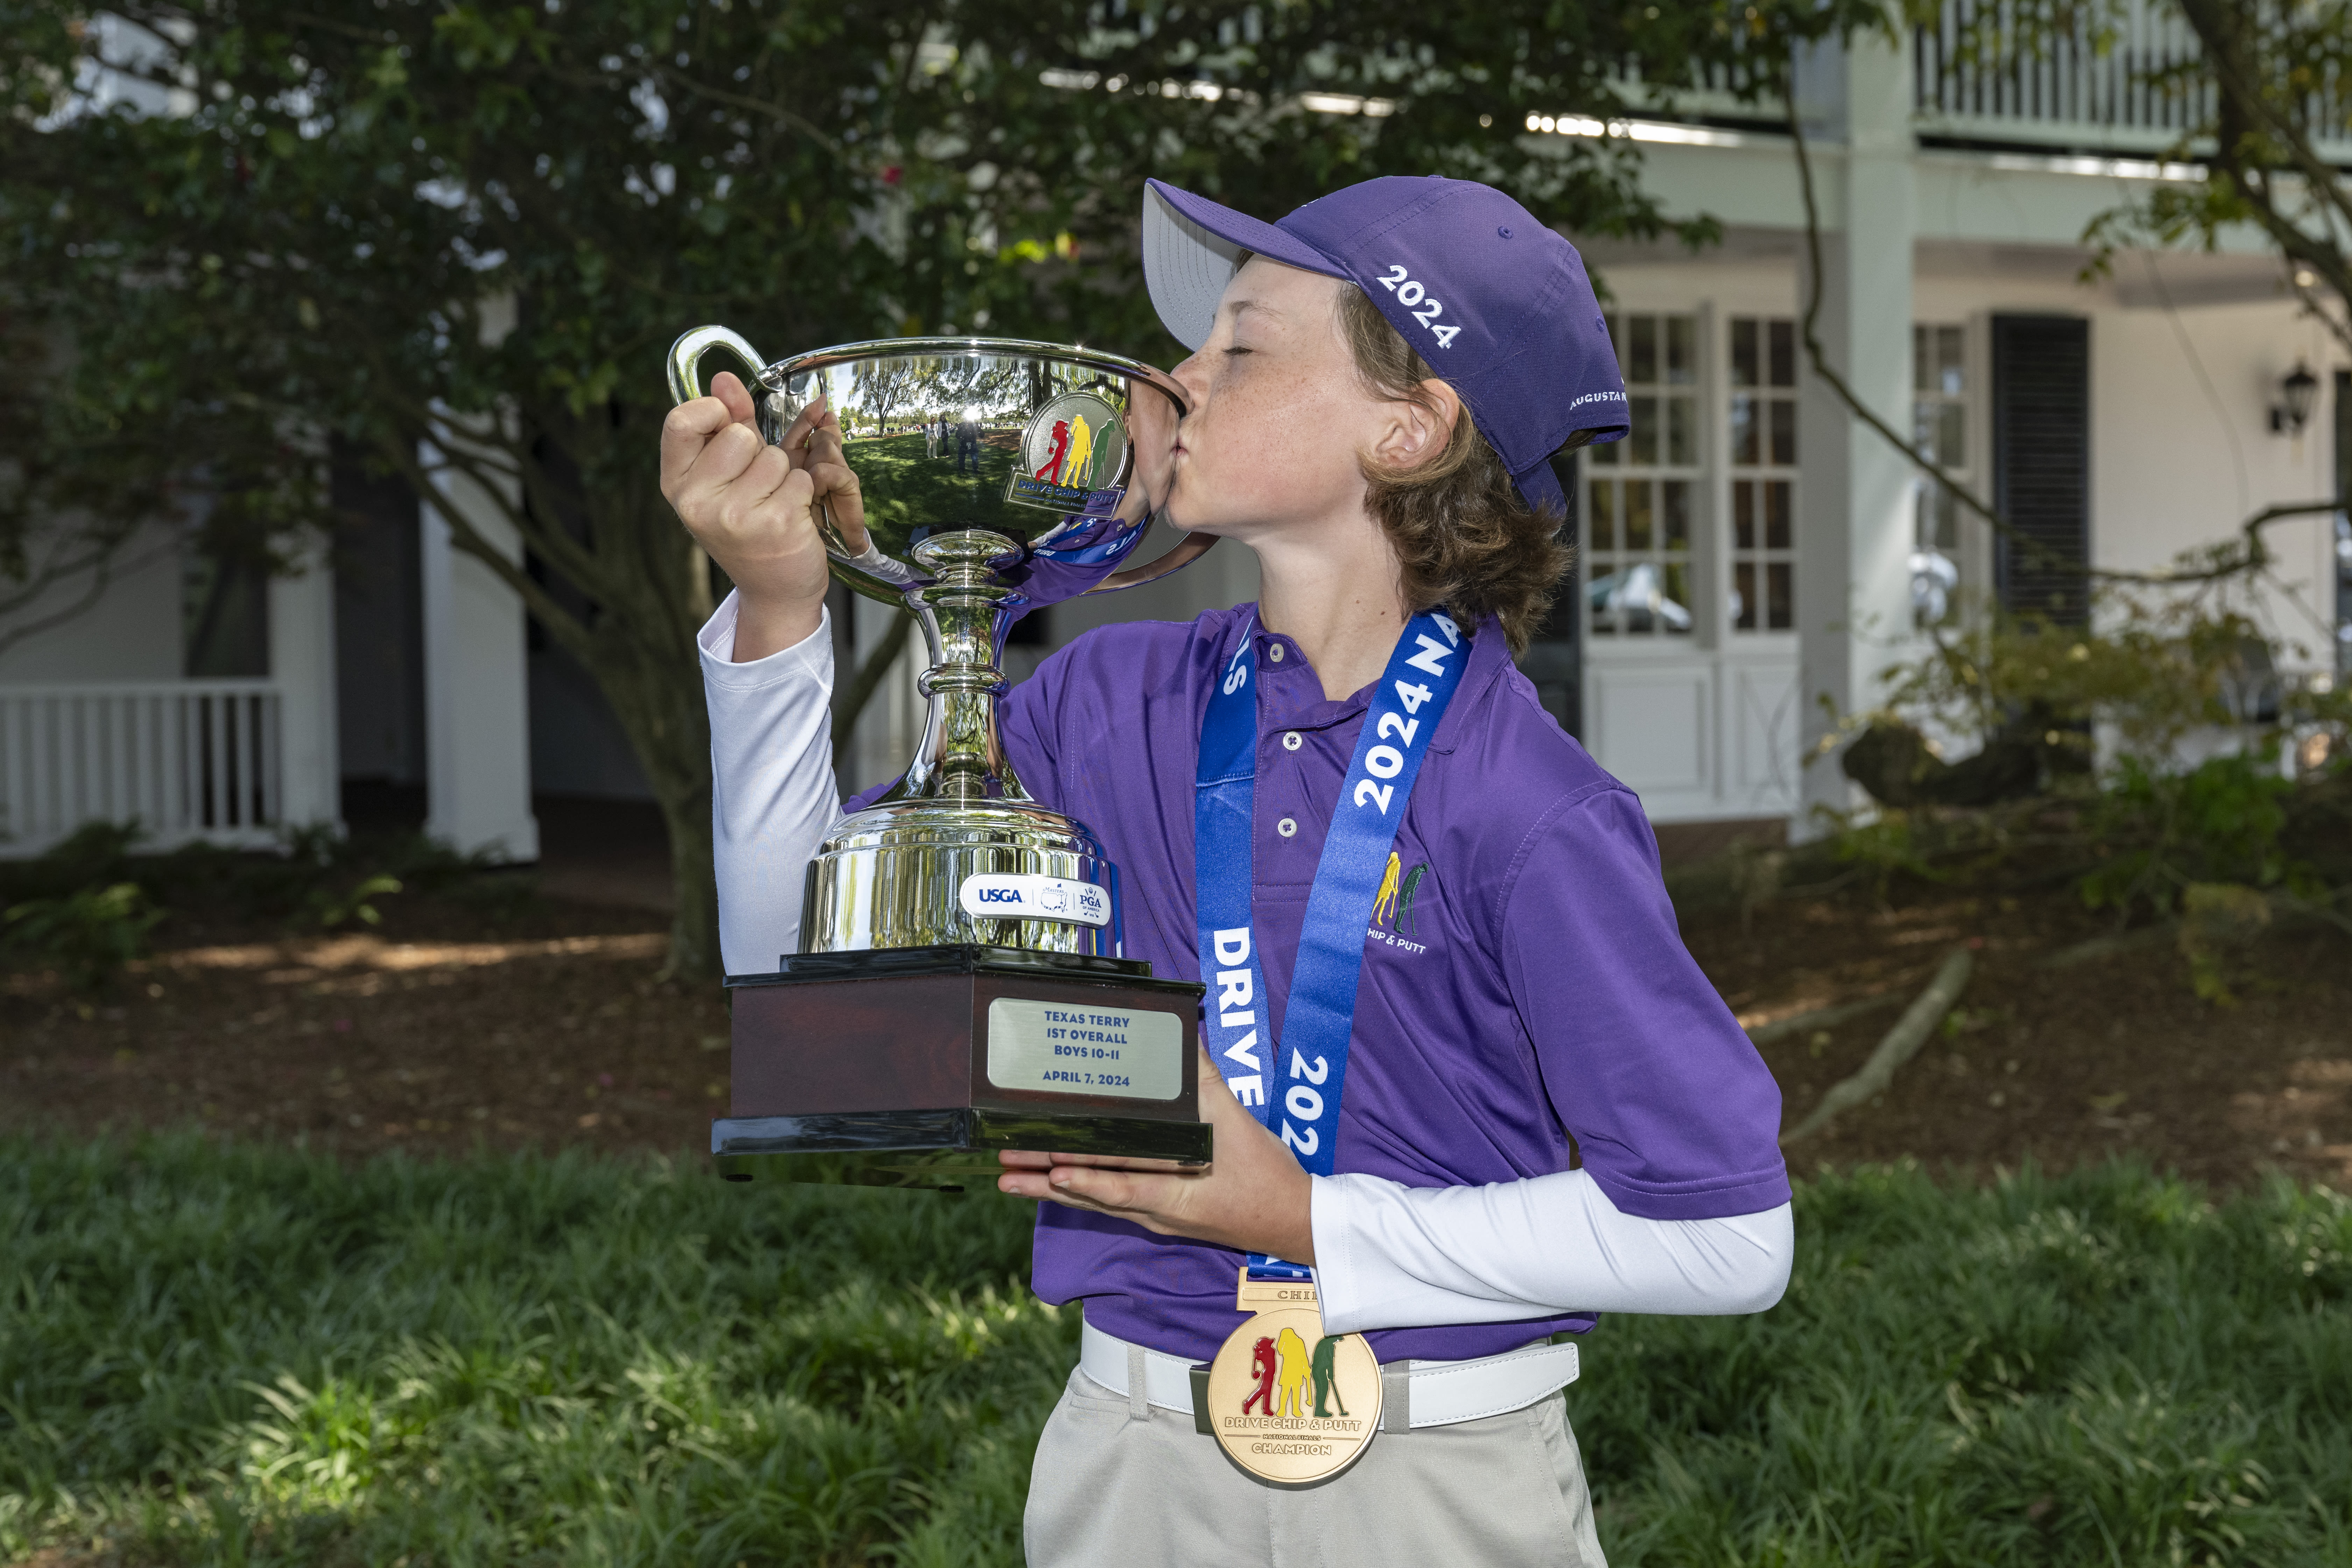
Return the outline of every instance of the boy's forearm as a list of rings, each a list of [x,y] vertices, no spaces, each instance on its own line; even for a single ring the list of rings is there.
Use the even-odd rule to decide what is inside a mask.
[[[825,622],[824,600],[753,599],[738,593],[734,637],[727,658],[737,664],[757,662],[803,642]]]
[[[1756,1312],[1776,1304],[1786,1286],[1793,1250],[1793,1226],[1787,1204],[1759,1213],[1707,1219],[1654,1220],[1622,1213],[1587,1171],[1576,1171],[1486,1186],[1413,1188],[1362,1174],[1317,1179],[1313,1199],[1318,1272],[1326,1322],[1332,1333],[1445,1322],[1502,1321],[1581,1310],[1704,1315]]]
[[[781,954],[797,949],[804,867],[840,810],[832,768],[830,722],[833,658],[822,605],[808,633],[762,657],[747,658],[738,596],[731,595],[698,635],[712,739],[713,841],[723,965],[729,973],[772,973]]]

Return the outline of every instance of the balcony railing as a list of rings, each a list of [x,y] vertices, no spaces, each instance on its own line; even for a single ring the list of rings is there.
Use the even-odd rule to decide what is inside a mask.
[[[282,698],[270,680],[253,679],[0,688],[0,858],[26,858],[39,854],[90,821],[139,822],[144,847],[167,849],[200,840],[227,847],[264,847],[278,844],[282,818]]]
[[[2063,29],[2034,20],[2047,9],[2033,0],[1944,0],[1936,24],[1916,27],[1913,37],[1916,130],[1922,137],[1982,144],[2029,146],[2147,156],[2171,151],[2210,124],[2215,110],[2213,88],[2195,68],[2200,53],[2197,37],[2175,7],[2159,0],[2132,0],[2095,23]],[[2352,163],[2352,140],[2335,129],[2347,123],[2347,94],[2340,85],[2313,97],[2305,109],[2320,151],[2333,162]]]

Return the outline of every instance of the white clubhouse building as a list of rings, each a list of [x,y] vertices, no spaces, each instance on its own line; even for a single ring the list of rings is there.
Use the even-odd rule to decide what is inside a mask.
[[[2352,452],[2351,361],[2301,308],[2278,257],[2250,230],[2209,253],[2126,251],[2087,282],[2083,232],[2096,216],[2199,169],[2163,163],[2180,108],[2128,89],[2116,61],[2067,56],[1963,78],[1941,71],[1938,32],[1923,28],[1910,46],[1822,54],[1799,78],[1822,226],[1820,335],[1830,360],[1882,419],[1918,438],[2058,558],[2111,569],[2158,568],[2180,551],[2226,539],[2263,507],[2334,497]],[[2054,579],[1927,495],[1912,463],[1851,416],[1808,366],[1796,327],[1811,287],[1799,166],[1778,110],[1699,98],[1665,119],[1611,127],[1535,116],[1528,137],[1629,134],[1643,145],[1645,183],[1671,214],[1719,219],[1720,247],[1587,245],[1606,289],[1635,416],[1634,438],[1579,463],[1577,588],[1526,663],[1557,716],[1665,823],[1791,817],[1852,798],[1834,764],[1800,764],[1832,714],[1870,707],[1882,668],[1917,649],[1919,605],[1935,597],[2050,610]],[[347,495],[368,523],[340,543],[342,564],[252,585],[235,606],[246,634],[194,647],[199,616],[224,599],[167,535],[142,541],[93,607],[0,650],[0,857],[36,853],[86,820],[139,816],[157,842],[270,843],[284,826],[337,820],[348,782],[422,787],[428,829],[461,847],[536,858],[532,793],[629,797],[645,787],[593,685],[530,630],[516,597],[449,544],[446,523],[398,495]],[[2273,527],[2277,584],[2256,597],[2283,670],[2340,675],[2352,657],[2352,527],[2325,513]],[[1095,624],[1240,601],[1256,585],[1247,552],[1223,545],[1180,575],[1136,592],[1056,606],[1012,673]],[[860,784],[896,769],[911,750],[918,712],[907,660],[863,722],[844,777]],[[2142,18],[2119,46],[2142,60],[2189,46]],[[860,603],[842,635],[855,655],[887,624],[880,607]],[[68,583],[0,626],[45,617],[88,588]],[[2317,381],[2302,424],[2284,415],[2299,366]]]

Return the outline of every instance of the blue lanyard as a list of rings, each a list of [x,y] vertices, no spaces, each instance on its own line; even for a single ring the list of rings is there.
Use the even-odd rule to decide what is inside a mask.
[[[1430,742],[1468,663],[1457,625],[1443,614],[1423,613],[1408,623],[1372,696],[1324,844],[1304,919],[1290,997],[1279,1037],[1274,1029],[1253,921],[1253,816],[1258,716],[1253,680],[1253,617],[1216,683],[1204,715],[1196,775],[1195,826],[1197,926],[1206,1039],[1218,1068],[1238,1100],[1286,1144],[1311,1174],[1331,1174],[1367,925],[1397,830]],[[1308,1269],[1252,1254],[1254,1276],[1306,1279]]]

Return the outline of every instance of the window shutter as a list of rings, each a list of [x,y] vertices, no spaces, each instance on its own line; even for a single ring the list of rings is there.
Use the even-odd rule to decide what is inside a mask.
[[[2079,317],[1997,316],[1991,319],[1993,504],[2015,534],[1996,539],[1997,587],[2000,605],[2008,613],[2041,615],[2061,624],[2081,625],[2088,619],[2088,322]]]

